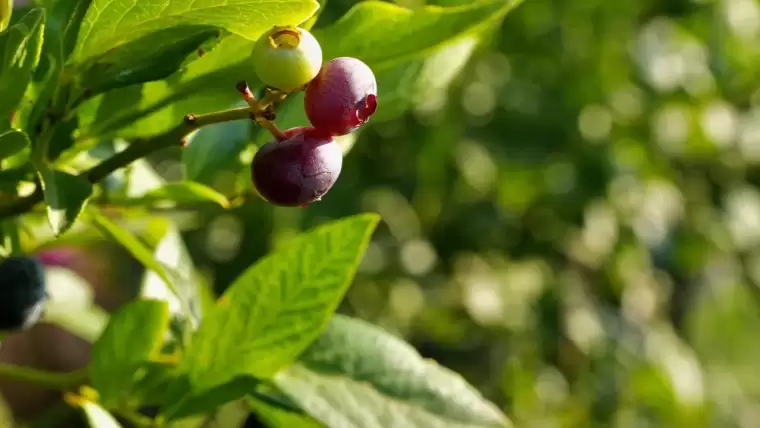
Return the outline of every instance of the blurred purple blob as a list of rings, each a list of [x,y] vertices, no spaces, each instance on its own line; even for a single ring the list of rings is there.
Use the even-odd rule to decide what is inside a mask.
[[[40,262],[47,266],[66,267],[71,267],[82,251],[75,248],[69,247],[61,247],[53,249],[44,250],[36,255]]]

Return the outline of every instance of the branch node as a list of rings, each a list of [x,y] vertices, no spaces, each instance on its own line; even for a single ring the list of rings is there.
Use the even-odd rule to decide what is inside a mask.
[[[236,85],[236,89],[241,93],[245,95],[248,92],[250,92],[249,86],[245,80],[241,80],[243,81],[239,81]]]

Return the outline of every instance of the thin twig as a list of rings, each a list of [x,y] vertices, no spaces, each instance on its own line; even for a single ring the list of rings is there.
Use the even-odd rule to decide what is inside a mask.
[[[204,126],[228,121],[249,119],[250,111],[249,107],[243,107],[220,112],[203,115],[187,115],[182,122],[167,132],[155,136],[137,140],[124,150],[101,162],[90,169],[78,174],[93,184],[99,182],[115,171],[130,164],[135,161],[159,150],[178,145],[183,145],[188,135],[194,131]],[[37,204],[43,200],[43,191],[42,186],[38,185],[32,194],[18,199],[11,203],[0,206],[0,218],[10,217],[20,215],[32,210]]]

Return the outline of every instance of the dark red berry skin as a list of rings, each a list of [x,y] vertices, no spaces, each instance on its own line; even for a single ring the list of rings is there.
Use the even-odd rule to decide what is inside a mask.
[[[0,261],[0,330],[7,332],[25,330],[38,322],[41,317],[43,305],[47,299],[44,269],[42,263],[35,259],[27,256],[11,256]]]
[[[272,141],[262,146],[256,153],[252,162],[252,180],[255,188],[264,199],[272,204],[282,206],[303,206],[319,200],[327,193],[337,180],[342,168],[343,155],[340,146],[331,136],[311,127],[298,127],[284,131],[285,139],[281,141]]]
[[[308,85],[305,94],[305,109],[312,126],[333,136],[345,135],[355,130],[368,121],[377,110],[377,85],[375,77],[371,69],[364,63],[356,58],[346,57],[339,57],[330,61],[323,66],[319,73]]]

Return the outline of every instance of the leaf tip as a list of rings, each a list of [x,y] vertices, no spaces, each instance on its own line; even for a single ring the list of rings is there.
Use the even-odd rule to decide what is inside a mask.
[[[365,212],[367,213],[362,213],[355,216],[355,218],[363,221],[368,223],[368,229],[373,232],[382,219],[381,215],[379,213],[371,212]]]

